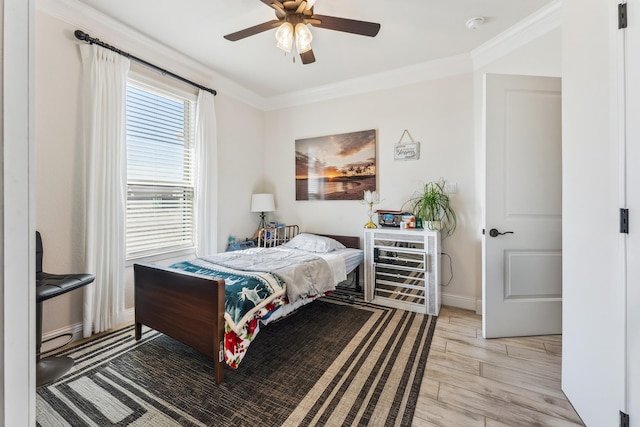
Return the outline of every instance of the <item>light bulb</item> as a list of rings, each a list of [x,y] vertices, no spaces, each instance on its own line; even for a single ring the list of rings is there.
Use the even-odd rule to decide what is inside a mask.
[[[306,25],[302,23],[297,23],[295,29],[295,36],[297,52],[301,54],[311,50],[312,35],[310,31]]]
[[[292,24],[288,22],[284,22],[277,30],[275,34],[275,37],[277,41],[277,47],[283,50],[288,53],[290,53],[292,49],[294,36],[294,29]]]

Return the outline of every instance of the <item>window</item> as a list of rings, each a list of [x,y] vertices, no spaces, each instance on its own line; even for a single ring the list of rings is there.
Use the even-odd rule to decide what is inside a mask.
[[[127,204],[126,233],[127,259],[131,259],[194,248],[195,244],[194,196],[195,192],[194,157],[195,98],[168,92],[130,80],[127,89],[126,111],[127,131]]]

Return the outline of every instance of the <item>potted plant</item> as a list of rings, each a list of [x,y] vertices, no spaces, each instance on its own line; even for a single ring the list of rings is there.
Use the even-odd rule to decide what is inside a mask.
[[[403,205],[403,210],[407,207],[410,212],[417,218],[421,219],[424,227],[433,230],[439,230],[443,239],[455,231],[457,224],[457,217],[451,205],[449,196],[445,191],[445,180],[441,179],[437,181],[427,182],[420,191],[416,191],[412,197]]]

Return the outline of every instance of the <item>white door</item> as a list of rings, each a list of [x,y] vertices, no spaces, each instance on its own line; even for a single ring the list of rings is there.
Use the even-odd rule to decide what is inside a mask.
[[[514,336],[557,334],[562,332],[561,313],[562,296],[561,191],[561,82],[560,78],[486,74],[485,79],[485,181],[483,257],[483,337],[488,338]]]
[[[627,267],[626,294],[626,339],[627,343],[626,366],[627,396],[626,408],[621,409],[628,414],[634,426],[640,418],[640,265],[638,261],[640,257],[640,118],[640,81],[637,76],[640,72],[640,3],[633,1],[628,7],[628,26],[626,32],[626,61],[627,65],[626,76],[626,101],[627,110],[625,115],[626,129],[626,177],[627,205],[630,214],[629,231],[627,243],[626,263]]]

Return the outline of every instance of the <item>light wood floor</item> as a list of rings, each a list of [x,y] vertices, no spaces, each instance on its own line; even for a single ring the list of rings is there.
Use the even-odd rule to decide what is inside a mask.
[[[440,426],[484,426],[488,427],[511,426],[580,426],[584,425],[560,388],[561,370],[561,339],[560,335],[484,340],[481,331],[481,317],[470,311],[447,307],[443,307],[438,318],[436,329],[430,352],[413,422],[415,427]]]

